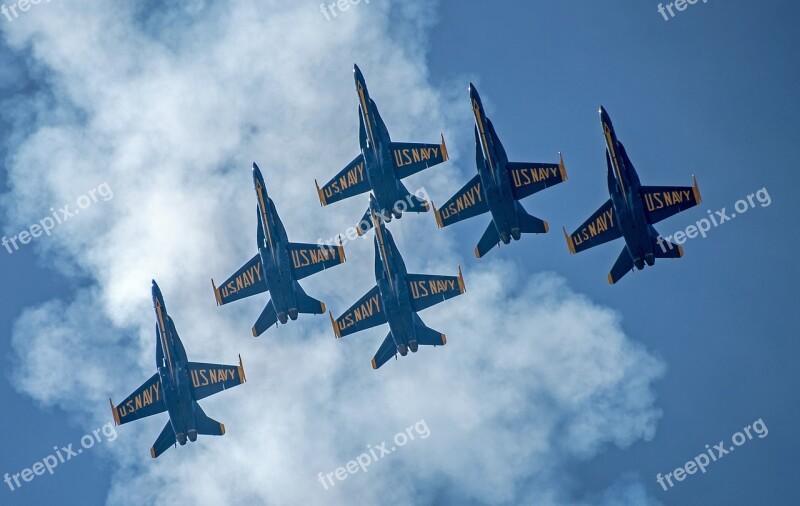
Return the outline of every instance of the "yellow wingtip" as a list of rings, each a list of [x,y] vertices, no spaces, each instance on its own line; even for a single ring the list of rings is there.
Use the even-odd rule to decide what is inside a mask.
[[[211,281],[212,283],[212,287],[214,292],[217,305],[217,306],[221,306],[222,304],[221,296],[219,291],[215,284],[215,283],[212,277]]]
[[[320,201],[321,206],[326,206],[327,202],[324,193],[320,188],[316,179],[315,180],[315,184],[318,195],[318,197]]]
[[[694,175],[692,176],[693,184],[693,191],[695,198],[696,201],[698,205],[703,202],[702,201],[702,197],[700,193],[697,181]]]
[[[378,368],[376,362],[374,358],[371,360],[371,364],[373,369],[377,369]]]
[[[154,459],[156,458],[155,451],[154,447],[151,447],[150,452],[151,457]]]
[[[682,246],[678,245],[679,258],[684,256],[684,250]]]
[[[245,372],[243,366],[241,355],[239,353],[239,363],[238,368],[240,380],[240,384],[246,382],[246,377]]]
[[[111,408],[114,421],[117,426],[121,425],[118,412],[113,403],[111,398],[109,396],[109,403]]]
[[[434,213],[438,228],[444,228],[444,225],[441,216],[440,211],[436,209],[432,201],[432,205]]]
[[[611,283],[611,285],[615,284],[615,283],[611,274],[612,273],[609,273],[607,278],[610,285]]]
[[[339,237],[339,241],[338,250],[342,263],[346,262],[346,257],[342,242],[341,237]]]
[[[221,435],[225,435],[226,431],[225,426],[223,423],[220,423],[220,425]]]
[[[560,159],[559,164],[559,168],[562,181],[566,181],[568,179],[566,171],[562,153],[560,151],[559,153],[559,157]]]
[[[257,337],[257,334],[255,326],[251,328],[251,330],[253,337]]]
[[[474,253],[476,258],[481,258],[480,251],[479,253],[478,247],[475,247],[474,249]]]
[[[563,226],[562,229],[566,241],[570,252],[571,254],[575,254],[576,253],[574,244],[571,237],[566,231],[566,230]]]
[[[440,133],[441,144],[440,144],[442,152],[443,157],[443,161],[445,161],[449,160],[449,156],[446,145],[443,135],[443,133]]]
[[[446,336],[445,334],[441,334],[442,341],[442,345],[445,345],[447,341]]]
[[[334,318],[333,317],[331,312],[329,310],[329,315],[330,319],[334,332],[335,336],[337,339],[341,338],[341,334],[340,331],[337,326]]]
[[[459,264],[458,269],[458,283],[460,291],[462,294],[466,292],[466,290],[461,267]]]
[[[543,220],[544,224],[544,232],[547,233],[549,232],[549,226],[548,222]]]

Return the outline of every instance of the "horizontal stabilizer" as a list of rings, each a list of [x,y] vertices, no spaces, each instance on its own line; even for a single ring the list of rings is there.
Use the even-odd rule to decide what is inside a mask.
[[[415,331],[417,339],[417,343],[420,345],[439,346],[444,346],[447,340],[445,334],[437,331],[426,326],[419,316],[415,314]]]
[[[238,365],[229,365],[189,362],[188,367],[190,377],[194,391],[194,399],[199,400],[230,388],[240,385],[246,381],[244,371],[240,356]]]
[[[150,450],[151,457],[156,458],[162,454],[171,447],[173,447],[176,443],[176,437],[170,421],[168,421],[157,438]]]
[[[310,314],[324,314],[326,311],[326,307],[324,303],[306,294],[300,285],[295,280],[294,285],[294,290],[297,303],[297,309],[299,313]]]
[[[660,237],[653,240],[654,243],[653,248],[656,258],[681,258],[684,253],[682,246],[675,244]]]
[[[549,230],[549,226],[547,222],[536,217],[529,215],[519,202],[515,202],[515,208],[520,227],[520,233],[547,233]]]
[[[363,156],[359,154],[356,158],[352,161],[333,178],[321,188],[317,185],[317,189],[318,195],[321,205],[325,206],[369,191],[371,187],[368,180]]]
[[[389,360],[397,354],[397,346],[392,336],[391,332],[389,332],[372,360],[372,365],[373,369],[378,369]]]
[[[216,297],[217,305],[223,305],[231,302],[267,291],[268,285],[263,271],[260,254],[257,254],[251,259],[229,278],[218,288],[217,288],[212,279],[212,286]]]
[[[475,249],[475,255],[477,258],[481,258],[487,254],[492,248],[499,244],[500,238],[496,227],[494,221],[490,221],[488,226]]]
[[[626,247],[624,247],[608,276],[608,280],[610,284],[615,284],[625,275],[633,270],[634,266],[633,261]]]
[[[221,436],[225,434],[225,425],[207,416],[202,409],[199,404],[195,402],[194,405],[195,427],[198,434],[203,435]]]
[[[255,337],[259,336],[278,321],[277,313],[272,300],[270,300],[262,311],[252,329],[253,336]]]

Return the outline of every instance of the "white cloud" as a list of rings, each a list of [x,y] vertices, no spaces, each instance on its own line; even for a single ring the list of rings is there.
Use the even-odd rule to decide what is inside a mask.
[[[622,332],[617,314],[571,291],[557,275],[544,272],[525,280],[517,268],[494,257],[479,262],[459,256],[470,249],[454,243],[451,233],[437,230],[431,215],[411,216],[391,225],[410,270],[450,273],[462,262],[469,293],[421,314],[428,325],[449,334],[446,348],[427,349],[373,372],[368,363],[388,329],[369,331],[335,342],[326,317],[306,317],[254,340],[248,333],[267,296],[216,309],[208,278],[224,279],[255,252],[255,218],[249,163],[258,162],[292,241],[314,242],[357,223],[367,203],[361,198],[320,209],[312,180],[329,178],[357,153],[357,120],[351,68],[358,61],[395,140],[434,141],[443,129],[455,159],[462,144],[466,157],[418,175],[408,187],[421,184],[441,197],[453,190],[451,175],[473,173],[469,131],[452,121],[470,122],[465,97],[430,87],[423,57],[432,10],[410,1],[391,11],[387,1],[361,4],[327,22],[315,5],[283,2],[192,3],[190,7],[134,12],[131,6],[72,1],[42,5],[9,28],[8,40],[19,49],[29,45],[38,65],[47,69],[51,89],[15,106],[41,110],[31,133],[14,151],[9,170],[11,230],[39,220],[51,207],[71,200],[106,181],[115,195],[34,244],[40,253],[78,270],[90,283],[71,298],[30,309],[15,323],[13,341],[19,359],[17,387],[45,405],[58,405],[89,424],[109,421],[106,396],[124,397],[153,373],[155,339],[149,296],[149,279],[157,278],[191,360],[231,363],[242,353],[249,383],[202,402],[206,413],[227,425],[225,438],[205,438],[151,461],[147,451],[166,420],[164,415],[118,428],[121,436],[108,448],[116,463],[109,503],[268,504],[430,503],[436,500],[552,504],[566,503],[562,474],[571,460],[591,458],[609,444],[623,446],[652,437],[658,413],[650,386],[663,372],[662,364]],[[304,281],[305,289],[339,313],[374,284],[371,240],[348,243],[346,264]],[[328,472],[423,418],[432,432],[326,492],[317,481],[317,472]],[[608,491],[607,498],[639,497],[636,483]]]

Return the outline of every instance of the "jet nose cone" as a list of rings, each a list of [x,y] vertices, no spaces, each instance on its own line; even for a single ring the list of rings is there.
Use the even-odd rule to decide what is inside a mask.
[[[151,291],[154,303],[157,299],[158,300],[162,299],[162,294],[158,285],[155,280],[152,280]]]
[[[605,122],[606,123],[610,123],[610,117],[604,107],[601,105],[599,109],[599,114],[601,121]]]
[[[259,180],[263,180],[263,176],[258,165],[254,162],[252,167],[253,175],[254,179]]]
[[[473,83],[470,82],[468,87],[469,93],[471,98],[479,101],[480,99],[478,92],[476,88]]]

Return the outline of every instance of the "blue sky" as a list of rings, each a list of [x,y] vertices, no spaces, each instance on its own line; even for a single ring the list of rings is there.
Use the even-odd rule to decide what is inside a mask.
[[[11,23],[0,17],[5,37],[1,53],[2,233],[12,235],[105,182],[115,194],[13,254],[0,250],[0,271],[8,287],[0,313],[4,446],[0,472],[16,473],[111,420],[105,398],[121,399],[152,374],[153,345],[148,282],[158,279],[191,360],[231,363],[241,352],[250,382],[203,404],[208,414],[225,422],[230,434],[169,452],[152,463],[147,451],[165,418],[118,427],[118,436],[12,492],[0,483],[1,504],[38,504],[53,496],[80,497],[87,504],[217,499],[237,503],[345,503],[379,497],[388,503],[497,504],[786,504],[800,500],[789,476],[797,450],[796,366],[797,241],[792,231],[799,179],[792,150],[799,133],[797,5],[787,1],[698,3],[666,22],[653,2],[404,2],[402,6],[371,0],[326,21],[315,2],[227,6],[196,1],[181,9],[112,10],[92,2],[39,4]],[[363,211],[364,199],[320,209],[310,180],[329,178],[357,152],[356,106],[351,69],[358,62],[395,141],[434,141],[443,130],[453,160],[409,180],[442,203],[475,173],[467,82],[474,81],[512,161],[555,161],[562,151],[570,180],[522,202],[529,212],[549,221],[552,231],[493,251],[478,262],[470,252],[488,222],[485,216],[439,231],[430,216],[410,216],[391,226],[411,271],[448,273],[461,263],[469,293],[421,314],[428,324],[447,333],[449,346],[390,363],[376,374],[368,364],[386,328],[335,343],[326,320],[308,317],[253,341],[248,332],[266,298],[215,309],[207,278],[221,279],[253,254],[254,230],[249,165],[257,160],[293,241],[313,242],[353,224]],[[684,259],[662,261],[609,287],[605,277],[623,245],[619,241],[570,257],[559,228],[573,230],[607,199],[602,139],[596,109],[604,104],[645,185],[688,185],[696,175],[705,202],[656,226],[666,236],[765,187],[772,203],[752,209],[686,245]],[[372,246],[359,240],[346,245],[348,264],[303,283],[339,313],[372,286]],[[315,478],[423,418],[432,435],[327,491]],[[665,492],[655,480],[760,418],[770,431]]]

